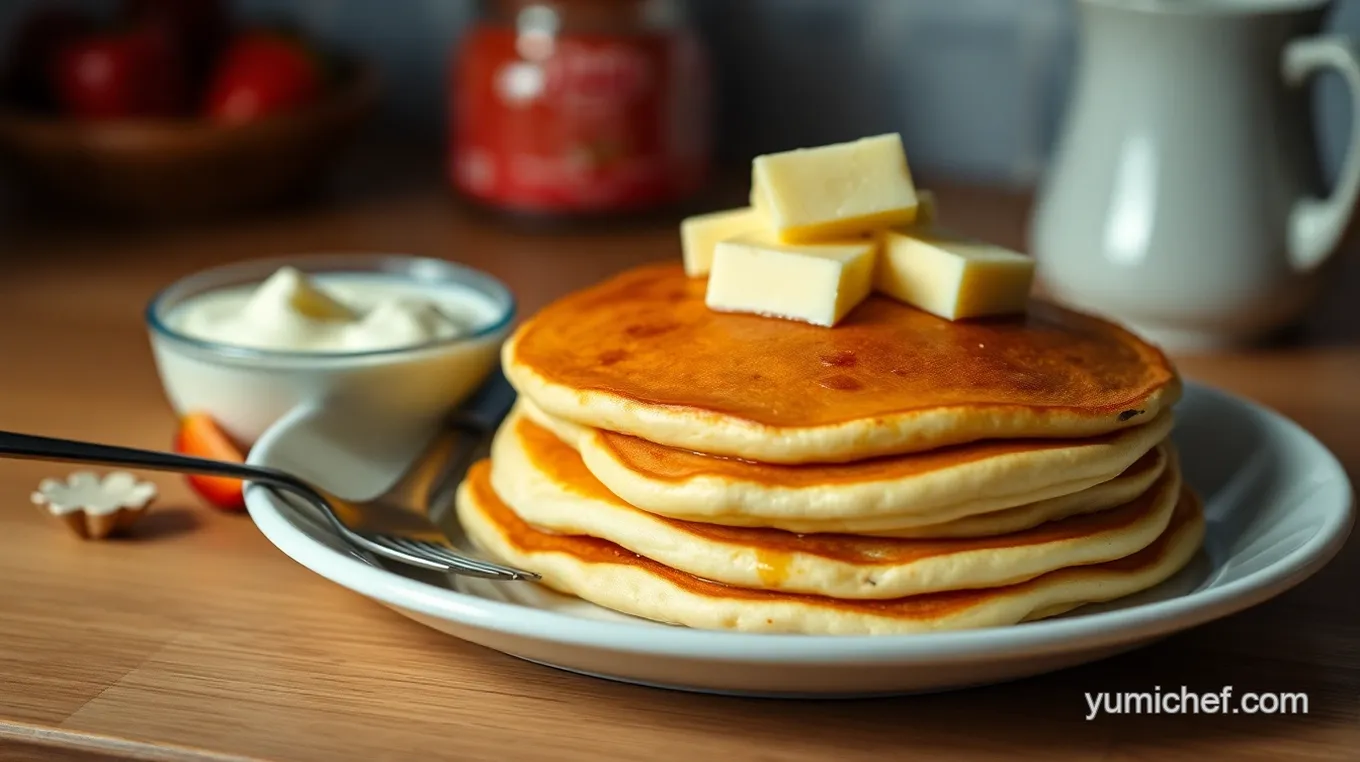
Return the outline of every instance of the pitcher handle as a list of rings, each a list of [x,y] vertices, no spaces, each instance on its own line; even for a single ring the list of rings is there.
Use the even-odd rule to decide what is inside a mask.
[[[1344,35],[1327,35],[1293,41],[1285,47],[1282,61],[1284,81],[1291,86],[1300,86],[1321,70],[1333,69],[1341,75],[1349,89],[1352,115],[1349,142],[1335,188],[1328,198],[1305,197],[1296,202],[1291,212],[1289,223],[1288,253],[1295,269],[1309,271],[1321,265],[1335,250],[1348,226],[1360,192],[1360,53],[1354,40]]]

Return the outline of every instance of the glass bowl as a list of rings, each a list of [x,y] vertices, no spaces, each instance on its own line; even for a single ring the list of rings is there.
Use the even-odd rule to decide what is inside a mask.
[[[168,400],[177,414],[205,413],[213,417],[229,436],[249,446],[274,422],[301,404],[343,404],[357,415],[386,423],[420,425],[444,416],[474,391],[496,365],[500,349],[517,311],[514,297],[504,284],[486,273],[439,259],[383,254],[313,255],[251,260],[202,271],[170,285],[150,300],[145,313],[155,363]],[[399,279],[433,291],[450,289],[468,292],[495,306],[489,319],[465,335],[397,348],[359,351],[283,351],[251,348],[197,338],[174,329],[171,314],[196,296],[221,289],[261,283],[282,266],[291,266],[308,275],[343,274],[350,276],[368,273],[384,281]]]

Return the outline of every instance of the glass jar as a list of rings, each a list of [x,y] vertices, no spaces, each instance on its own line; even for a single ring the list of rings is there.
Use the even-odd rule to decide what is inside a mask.
[[[552,217],[598,216],[647,210],[679,204],[698,191],[706,182],[710,160],[710,87],[706,55],[677,0],[487,0],[480,17],[461,42],[452,62],[448,179],[468,199],[500,210]]]

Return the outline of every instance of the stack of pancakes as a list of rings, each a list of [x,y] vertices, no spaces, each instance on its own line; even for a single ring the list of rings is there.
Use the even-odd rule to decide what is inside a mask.
[[[458,512],[466,531],[489,555],[540,574],[546,585],[603,606],[649,619],[695,627],[820,634],[902,633],[1012,624],[1131,594],[1161,582],[1187,563],[1200,546],[1204,526],[1197,498],[1181,483],[1176,453],[1167,439],[1181,383],[1162,353],[1110,323],[1037,302],[1022,316],[953,323],[875,295],[833,330],[781,320],[711,311],[704,306],[704,281],[687,279],[679,267],[653,266],[631,271],[554,303],[520,327],[505,348],[502,362],[520,400],[497,434],[490,459],[474,465],[459,492]]]

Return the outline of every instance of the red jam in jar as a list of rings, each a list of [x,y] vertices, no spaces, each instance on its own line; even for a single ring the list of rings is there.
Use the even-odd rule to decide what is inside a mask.
[[[699,190],[706,181],[710,158],[710,92],[707,63],[702,47],[675,0],[491,0],[453,58],[448,175],[455,188],[476,202],[507,211],[552,216],[598,215],[646,210],[678,204]]]

